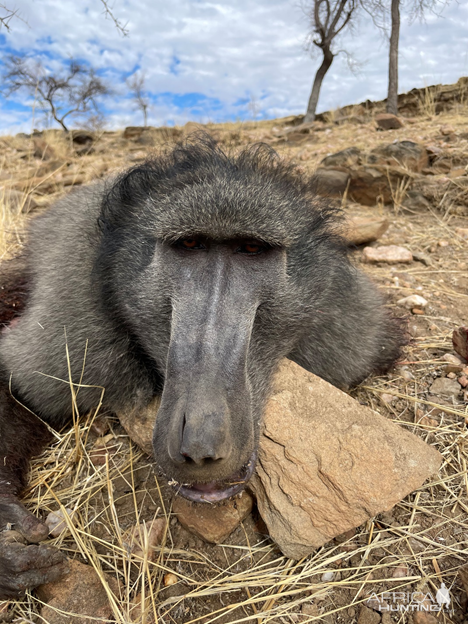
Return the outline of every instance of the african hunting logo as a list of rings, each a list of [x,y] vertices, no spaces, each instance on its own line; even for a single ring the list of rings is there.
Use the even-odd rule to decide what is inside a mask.
[[[450,593],[443,582],[440,588],[435,595],[429,592],[385,592],[379,595],[372,593],[368,600],[368,604],[375,610],[383,611],[402,612],[443,612],[447,614],[453,613],[450,609],[451,600]]]

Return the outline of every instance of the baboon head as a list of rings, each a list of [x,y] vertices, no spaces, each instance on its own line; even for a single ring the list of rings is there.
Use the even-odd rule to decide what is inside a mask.
[[[342,255],[340,244],[327,227],[332,211],[325,204],[316,205],[304,183],[291,167],[282,164],[272,149],[260,144],[234,157],[226,155],[206,137],[185,144],[164,157],[155,158],[121,176],[108,191],[102,213],[102,236],[100,273],[108,308],[129,334],[135,346],[135,356],[163,377],[162,399],[154,432],[154,457],[170,482],[176,484],[181,494],[195,501],[217,501],[240,490],[253,471],[259,436],[262,412],[273,372],[280,359],[289,353],[307,328],[307,321],[325,287],[324,258],[329,262],[328,271],[333,271],[334,258]]]

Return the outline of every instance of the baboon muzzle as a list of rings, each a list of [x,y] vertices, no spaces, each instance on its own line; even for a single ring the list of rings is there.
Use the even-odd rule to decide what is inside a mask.
[[[212,270],[209,275],[202,274],[201,279],[185,282],[184,289],[174,301],[164,389],[154,434],[155,456],[168,477],[172,480],[203,492],[202,500],[206,500],[212,489],[222,498],[222,489],[229,489],[227,483],[231,477],[239,480],[239,474],[252,457],[254,450],[254,430],[250,390],[247,373],[247,362],[251,333],[256,310],[256,304],[227,269]],[[162,438],[166,440],[165,449],[161,443]]]

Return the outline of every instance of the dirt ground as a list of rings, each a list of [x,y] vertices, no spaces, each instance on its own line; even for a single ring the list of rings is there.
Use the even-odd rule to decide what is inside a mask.
[[[67,532],[50,541],[72,556],[95,567],[106,585],[108,574],[120,582],[109,622],[173,623],[292,623],[322,621],[331,624],[405,624],[468,623],[468,572],[459,571],[468,561],[468,409],[462,386],[450,395],[431,394],[433,380],[452,374],[445,354],[454,354],[451,337],[455,327],[468,324],[468,242],[462,231],[468,227],[468,200],[464,185],[468,175],[468,108],[462,104],[436,115],[424,109],[401,129],[378,133],[374,119],[336,121],[332,115],[307,134],[283,133],[297,122],[293,119],[207,126],[223,145],[235,148],[260,140],[272,145],[284,157],[295,160],[307,173],[312,173],[324,157],[353,145],[365,150],[396,141],[409,140],[430,148],[446,163],[441,169],[412,176],[411,183],[421,189],[427,183],[445,190],[422,208],[404,208],[404,189],[397,200],[387,205],[364,206],[342,199],[346,214],[370,218],[384,216],[391,222],[388,230],[375,245],[403,245],[420,259],[407,264],[364,264],[362,247],[350,251],[353,261],[372,276],[388,297],[388,305],[398,316],[407,315],[411,341],[400,364],[388,375],[369,379],[351,392],[354,397],[433,444],[444,456],[440,474],[393,508],[335,540],[299,562],[286,559],[268,537],[266,527],[256,511],[220,546],[209,545],[183,529],[171,512],[171,496],[163,482],[158,480],[149,459],[132,443],[113,415],[101,415],[116,448],[101,465],[93,463],[92,449],[103,431],[92,424],[96,414],[85,416],[75,428],[60,432],[54,445],[34,463],[26,503],[42,516],[63,506],[75,512]],[[103,133],[87,142],[74,144],[60,132],[0,138],[3,155],[0,254],[6,258],[23,247],[26,221],[71,188],[143,160],[151,150],[159,151],[175,134],[169,129],[125,139],[122,132]],[[131,552],[125,532],[156,517],[165,517],[167,525],[163,545],[155,548],[153,561]],[[43,622],[40,602],[33,592],[25,600],[3,606],[9,618],[18,623]],[[443,582],[451,594],[451,607],[433,615],[410,608],[425,597],[429,603]],[[408,311],[396,302],[412,293],[421,295],[429,302],[423,310]],[[19,197],[20,209],[13,209],[11,196]],[[379,604],[390,608],[380,612]]]

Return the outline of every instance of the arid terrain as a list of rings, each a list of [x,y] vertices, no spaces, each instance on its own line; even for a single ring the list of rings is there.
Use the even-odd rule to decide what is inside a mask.
[[[371,275],[388,297],[388,306],[396,316],[407,316],[410,341],[398,366],[386,376],[370,378],[351,392],[352,396],[426,440],[444,455],[439,475],[384,514],[336,539],[300,561],[286,559],[268,537],[265,526],[255,509],[221,546],[210,545],[183,529],[171,511],[171,497],[152,470],[151,460],[130,440],[114,415],[84,414],[78,424],[58,434],[55,444],[34,462],[27,498],[27,506],[44,516],[63,507],[72,511],[68,530],[50,541],[81,562],[93,566],[107,589],[111,616],[94,621],[153,623],[295,623],[322,621],[331,624],[404,624],[468,623],[468,568],[459,570],[468,563],[468,373],[466,362],[458,362],[452,344],[452,330],[468,323],[468,78],[453,86],[419,90],[401,98],[402,128],[378,131],[375,117],[384,107],[369,103],[323,114],[312,124],[300,125],[301,117],[203,126],[225,147],[233,150],[258,141],[269,144],[284,158],[295,161],[308,175],[317,172],[317,189],[341,204],[347,216],[369,220],[389,220],[388,230],[370,246],[397,245],[411,251],[412,262],[368,262],[363,245],[349,249],[354,262]],[[69,135],[57,130],[0,138],[2,161],[0,173],[0,257],[5,259],[20,251],[26,239],[27,222],[73,188],[136,164],[199,128],[191,123],[181,128],[133,128],[112,132],[74,131]],[[58,612],[53,616],[41,617],[42,599],[33,593],[21,602],[0,604],[0,618],[20,623],[91,622]],[[435,595],[443,582],[451,594],[451,608],[434,614],[395,608],[411,604],[410,592]],[[165,519],[162,545],[136,552],[128,536],[134,527],[144,523],[140,540],[150,539],[147,528],[155,517]],[[408,306],[396,303],[414,294],[427,301]],[[394,608],[383,612],[375,595]],[[345,155],[329,158],[345,149]]]

